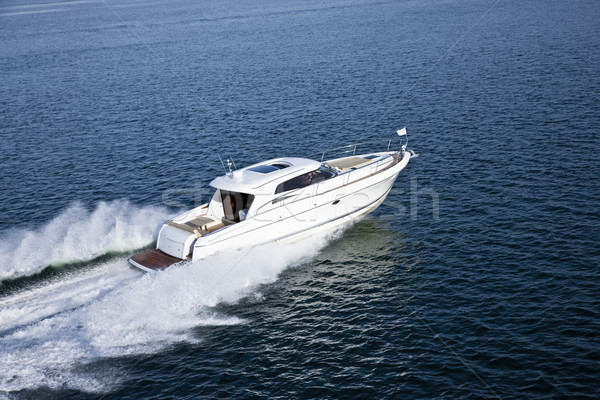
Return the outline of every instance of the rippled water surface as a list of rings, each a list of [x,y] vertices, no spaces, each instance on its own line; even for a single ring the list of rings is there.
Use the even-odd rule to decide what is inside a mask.
[[[258,398],[598,398],[600,391],[600,199],[600,74],[600,3],[593,1],[334,1],[240,2],[136,1],[43,1],[5,0],[0,9],[0,398]],[[291,245],[269,245],[223,254],[156,274],[143,274],[127,266],[129,255],[152,246],[162,220],[209,198],[208,182],[222,171],[218,156],[233,158],[238,166],[277,156],[307,156],[325,148],[376,139],[387,143],[402,126],[408,127],[410,146],[421,154],[402,172],[385,203],[371,215],[348,227]]]

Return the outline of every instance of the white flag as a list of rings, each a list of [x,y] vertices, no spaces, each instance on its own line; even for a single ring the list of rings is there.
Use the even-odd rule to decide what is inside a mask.
[[[408,134],[407,133],[406,128],[402,128],[401,130],[397,130],[397,134],[400,136],[404,136]]]

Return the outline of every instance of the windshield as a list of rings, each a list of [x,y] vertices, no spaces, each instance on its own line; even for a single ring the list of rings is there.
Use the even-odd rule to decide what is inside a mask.
[[[275,194],[291,190],[302,188],[331,178],[336,176],[336,172],[330,168],[322,164],[318,169],[298,176],[291,179],[280,184],[276,187]]]

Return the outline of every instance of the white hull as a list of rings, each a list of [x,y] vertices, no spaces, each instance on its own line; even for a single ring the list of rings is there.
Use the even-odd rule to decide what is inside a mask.
[[[307,238],[318,233],[330,231],[340,226],[353,223],[375,210],[386,198],[389,191],[372,205],[359,210],[344,217],[333,220],[296,234],[277,240],[277,242],[286,243],[290,243]]]
[[[291,241],[301,239],[317,232],[328,230],[357,219],[375,210],[383,201],[389,192],[398,174],[398,172],[366,188],[358,188],[354,191],[337,192],[319,199],[317,204],[308,209],[304,209],[304,203],[311,201],[314,196],[308,196],[293,208],[283,205],[274,211],[266,213],[257,222],[239,223],[235,230],[233,226],[226,229],[220,234],[197,241],[193,251],[193,260],[198,260],[218,252],[226,250],[278,241]],[[336,200],[340,200],[338,204],[333,204]],[[304,211],[294,212],[299,208]],[[337,208],[333,213],[331,208]],[[244,241],[239,240],[243,235]]]
[[[193,247],[192,260],[198,260],[221,251],[294,238],[299,238],[321,231],[330,229],[370,213],[382,203],[389,192],[398,174],[408,161],[409,155],[406,159],[382,174],[376,174],[359,182],[352,183],[324,194],[319,193],[319,187],[309,187],[301,193],[296,194],[291,203],[287,205],[285,200],[279,205],[270,210],[256,216],[254,220],[250,219],[228,227],[221,232],[199,238]]]
[[[401,170],[405,168],[413,153],[403,150],[399,152],[391,151],[339,158],[321,163],[304,159],[277,159],[243,169],[239,174],[218,178],[211,183],[217,190],[211,202],[189,211],[164,224],[159,234],[156,250],[141,253],[130,260],[136,267],[146,270],[160,269],[181,261],[195,261],[217,253],[276,241],[291,242],[356,220],[376,209],[386,198]],[[307,175],[312,181],[301,185],[297,180]],[[243,211],[240,202],[246,207]],[[321,179],[314,180],[320,174]]]

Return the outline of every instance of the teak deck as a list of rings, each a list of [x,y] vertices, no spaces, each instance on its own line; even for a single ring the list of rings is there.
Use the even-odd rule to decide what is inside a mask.
[[[135,255],[130,258],[131,261],[136,263],[150,270],[161,270],[166,268],[176,263],[183,261],[182,259],[175,257],[169,255],[161,251],[156,249],[151,249]]]
[[[225,226],[225,224],[219,221],[210,218],[202,217],[196,217],[196,218],[182,223],[178,223],[171,220],[166,221],[166,224],[185,231],[196,234],[197,237],[200,237],[204,235],[215,231]]]
[[[369,163],[374,161],[371,159],[364,158],[362,157],[354,156],[350,157],[328,163],[328,165],[344,170],[345,169],[357,168],[361,166]]]

